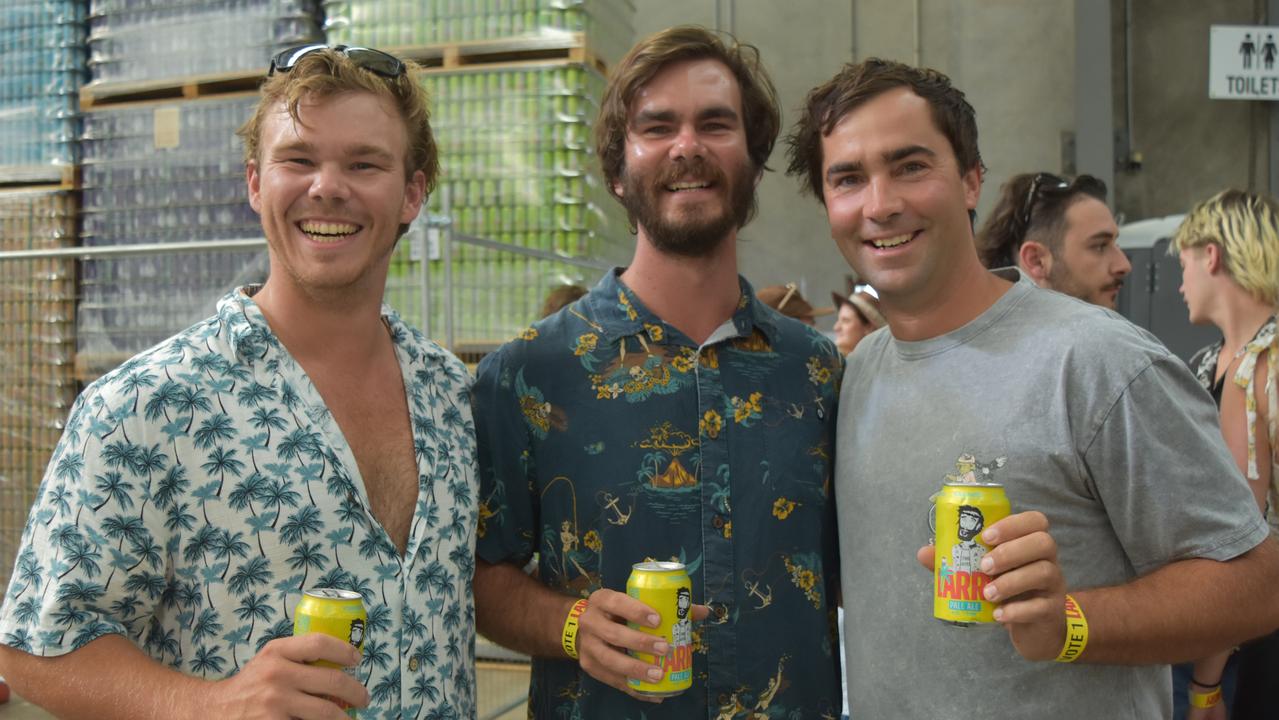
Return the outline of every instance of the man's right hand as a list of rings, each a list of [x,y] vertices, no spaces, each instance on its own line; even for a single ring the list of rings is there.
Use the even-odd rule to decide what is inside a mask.
[[[244,720],[348,720],[346,713],[328,697],[335,698],[357,707],[367,707],[370,695],[361,683],[341,669],[313,666],[306,663],[324,660],[346,667],[358,665],[361,654],[351,645],[331,636],[319,633],[303,635],[269,641],[236,675],[215,683],[208,688],[205,707],[209,708],[208,717]]]
[[[661,680],[664,672],[658,666],[646,663],[629,655],[628,650],[660,656],[668,651],[668,643],[662,639],[627,626],[628,621],[645,627],[656,627],[661,623],[658,612],[628,595],[613,590],[601,589],[591,594],[586,610],[580,618],[577,642],[580,667],[595,679],[643,701],[660,703],[662,699],[638,694],[629,686],[628,678],[656,682]]]

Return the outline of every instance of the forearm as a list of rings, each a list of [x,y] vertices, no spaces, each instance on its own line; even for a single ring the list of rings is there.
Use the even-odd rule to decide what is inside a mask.
[[[198,720],[204,705],[199,699],[212,683],[182,674],[154,661],[123,636],[113,634],[101,637],[70,653],[56,657],[39,657],[5,646],[0,646],[0,671],[18,695],[65,720]]]
[[[501,645],[532,656],[555,658],[566,658],[561,642],[562,628],[575,599],[549,589],[511,563],[491,564],[477,558],[473,582],[477,627],[480,633]]]
[[[1225,667],[1231,655],[1232,650],[1227,650],[1195,661],[1193,668],[1192,679],[1198,685],[1204,688],[1208,688],[1220,685]]]
[[[1088,645],[1081,658],[1085,662],[1113,664],[1154,664],[1192,661],[1213,655],[1279,627],[1279,605],[1273,601],[1273,589],[1279,586],[1279,549],[1271,538],[1252,550],[1228,562],[1194,559],[1175,562],[1148,575],[1121,586],[1073,592],[1086,616],[1090,627]]]

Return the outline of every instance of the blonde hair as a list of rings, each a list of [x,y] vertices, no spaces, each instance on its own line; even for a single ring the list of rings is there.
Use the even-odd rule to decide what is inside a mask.
[[[325,99],[346,93],[366,92],[391,102],[405,123],[409,145],[405,165],[405,177],[410,180],[415,172],[422,171],[426,179],[425,192],[429,195],[434,188],[439,171],[438,152],[429,121],[428,96],[421,83],[421,67],[410,61],[404,61],[405,73],[393,79],[380,76],[357,65],[341,53],[330,49],[321,49],[301,56],[290,70],[274,73],[261,86],[260,99],[252,116],[236,133],[244,141],[244,162],[260,161],[261,126],[266,116],[276,111],[282,101],[295,122],[302,123],[297,110],[304,99]]]
[[[1279,305],[1279,204],[1270,198],[1230,188],[1195,206],[1176,231],[1169,248],[1170,254],[1215,243],[1220,248],[1224,267],[1234,281],[1256,298],[1271,305]]]

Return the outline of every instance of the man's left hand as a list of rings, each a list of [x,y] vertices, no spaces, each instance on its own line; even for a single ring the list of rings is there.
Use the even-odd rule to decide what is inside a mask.
[[[1048,531],[1048,520],[1041,512],[1031,511],[1008,516],[984,530],[980,538],[992,548],[981,561],[981,570],[993,579],[985,588],[986,599],[1000,603],[995,612],[996,620],[1005,626],[1018,653],[1029,660],[1054,660],[1064,645],[1066,630],[1064,604],[1066,586],[1057,557],[1057,546]],[[922,565],[931,570],[935,560],[934,546],[930,545],[919,550],[916,557]]]

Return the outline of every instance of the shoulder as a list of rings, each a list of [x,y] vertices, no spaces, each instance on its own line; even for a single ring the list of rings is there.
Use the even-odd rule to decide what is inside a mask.
[[[1136,325],[1115,311],[1052,291],[1035,289],[1010,314],[1010,321],[1015,322],[1022,345],[1040,348],[1040,352],[1056,353],[1076,364],[1104,366],[1137,373],[1154,362],[1175,356],[1150,332]]]
[[[480,382],[485,381],[487,377],[506,368],[531,366],[552,369],[571,361],[577,355],[593,351],[607,342],[606,335],[602,326],[591,324],[573,309],[581,305],[578,301],[545,318],[538,320],[488,355],[480,362],[477,373]]]

